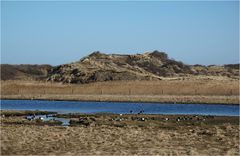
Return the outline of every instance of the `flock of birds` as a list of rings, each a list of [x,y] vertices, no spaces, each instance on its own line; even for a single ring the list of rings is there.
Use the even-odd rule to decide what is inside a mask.
[[[39,116],[34,114],[32,115],[24,117],[30,121],[38,119],[40,120],[44,120],[45,118],[44,116]],[[52,115],[46,115],[46,118],[53,117],[52,116]]]

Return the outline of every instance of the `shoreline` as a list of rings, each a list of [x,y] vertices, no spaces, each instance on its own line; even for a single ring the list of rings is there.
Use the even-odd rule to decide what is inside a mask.
[[[156,102],[140,101],[102,101],[86,100],[70,100],[72,99],[68,100],[54,99],[48,100],[50,99],[16,99],[0,98],[0,100],[30,100],[47,101],[65,101],[82,102],[100,102],[117,103],[140,103],[157,104],[173,104],[171,105],[178,104],[194,104],[198,105],[196,104],[212,105],[240,105],[239,103],[202,103],[198,102],[194,103],[182,102]]]
[[[111,102],[126,103],[124,102],[131,103],[147,103],[168,104],[203,104],[224,105],[240,105],[239,98],[239,96],[213,96],[185,95],[133,95],[59,95],[54,94],[50,95],[1,95],[0,100],[34,100],[55,101],[69,101],[90,102]]]
[[[79,154],[88,155],[161,155],[172,155],[174,151],[175,155],[239,155],[239,117],[219,116],[171,115],[147,115],[143,114],[137,115],[106,115],[102,114],[92,115],[78,114],[68,115],[71,125],[66,127],[58,125],[58,122],[52,122],[29,121],[22,116],[17,116],[18,112],[15,112],[15,115],[11,116],[0,117],[2,122],[1,125],[1,150],[3,155],[33,155],[37,154],[44,155],[75,155]]]
[[[34,114],[39,115],[55,114],[58,117],[65,118],[69,118],[72,116],[110,116],[119,116],[119,114],[117,113],[103,113],[105,112],[99,113],[84,113],[76,112],[60,113],[56,111],[38,110],[27,110],[9,109],[0,109],[1,115],[5,114],[3,115],[9,114],[13,116],[22,116]],[[124,114],[124,113],[121,115],[126,116],[162,116],[160,117],[169,116],[175,117],[178,116],[193,116],[206,117],[206,116],[211,117],[215,117],[232,118],[239,118],[240,116],[240,115],[236,116],[232,115],[218,115],[200,114],[145,114],[147,113],[141,114],[130,114],[128,113]],[[16,115],[15,112],[18,112],[16,113],[21,115]]]

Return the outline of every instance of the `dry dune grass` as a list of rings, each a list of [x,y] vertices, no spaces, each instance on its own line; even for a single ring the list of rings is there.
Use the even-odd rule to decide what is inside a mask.
[[[15,115],[18,111],[3,111],[3,113],[12,112],[14,116],[5,117],[1,117],[1,131],[0,150],[2,155],[90,155],[212,155],[224,155],[239,156],[239,117],[211,116],[181,115],[165,115],[129,114],[120,116],[116,114],[78,114],[58,115],[64,116],[73,120],[79,121],[84,118],[91,123],[86,125],[81,122],[72,124],[68,127],[60,126],[50,126],[37,124],[33,124],[34,121],[29,121],[24,119],[24,115],[20,117]],[[123,120],[109,120],[121,118]],[[138,120],[141,118],[145,118],[145,120]],[[178,122],[179,117],[183,118]],[[190,120],[183,120],[185,118]]]
[[[26,93],[37,94],[93,94],[99,94],[133,95],[239,95],[239,81],[235,80],[165,80],[161,81],[123,81],[101,82],[87,84],[71,85],[55,83],[30,82],[18,81],[1,81],[2,94],[22,94]]]
[[[161,102],[193,102],[216,103],[235,103],[239,103],[239,81],[231,79],[185,79],[187,80],[179,79],[156,81],[123,81],[101,82],[86,84],[72,84],[48,83],[32,81],[1,81],[1,94],[2,98],[23,98],[53,99],[57,100],[60,96],[60,100],[64,99],[71,100],[82,100],[105,101],[138,101]],[[198,101],[202,99],[204,101]]]
[[[225,124],[226,125],[206,127],[202,126],[195,127],[187,126],[188,127],[182,126],[176,127],[176,130],[156,128],[150,126],[148,127],[117,127],[109,126],[87,127],[63,127],[51,126],[3,125],[1,135],[1,148],[2,154],[40,154],[71,155],[85,155],[99,155],[97,154],[106,155],[132,155],[136,154],[141,155],[239,155],[239,130],[237,125],[233,125]]]

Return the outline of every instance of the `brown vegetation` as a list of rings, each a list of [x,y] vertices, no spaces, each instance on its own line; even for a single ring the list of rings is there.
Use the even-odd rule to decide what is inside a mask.
[[[1,80],[34,80],[39,79],[37,80],[44,79],[45,79],[49,71],[51,70],[52,66],[48,65],[26,65],[28,64],[20,65],[15,65],[5,64],[1,64],[0,66],[1,76]]]
[[[221,66],[213,65],[208,66],[198,65],[187,65],[181,62],[170,59],[166,53],[157,51],[142,54],[130,55],[106,54],[98,52],[94,52],[88,56],[83,58],[79,61],[54,67],[47,65],[1,65],[1,99],[40,99],[63,100],[109,101],[121,101],[144,102],[162,102],[195,103],[216,103],[239,104],[239,65],[233,64]]]
[[[75,84],[78,83],[82,84],[94,82],[112,81],[116,81],[141,80],[160,80],[166,78],[182,77],[186,77],[195,75],[208,76],[223,76],[226,78],[239,79],[239,64],[231,64],[222,66],[214,65],[207,66],[199,65],[188,65],[181,62],[170,59],[166,53],[157,51],[147,52],[142,54],[128,55],[110,54],[106,54],[99,52],[95,52],[87,56],[76,62],[60,65],[55,67],[48,65],[17,65],[1,64],[1,80],[42,80],[47,81],[67,83],[71,83]]]
[[[36,111],[28,110],[18,110],[20,111],[14,110],[1,110],[0,112],[1,112],[0,114],[6,116],[4,117],[15,116],[19,116],[34,115],[43,115],[52,114],[56,114],[56,112],[44,111],[34,110]]]
[[[123,101],[162,102],[197,103],[226,103],[239,104],[239,81],[228,79],[219,79],[222,77],[205,77],[201,78],[197,77],[198,78],[180,79],[167,79],[159,81],[122,81],[102,82],[78,85],[74,84],[45,83],[34,81],[1,81],[1,99],[41,99],[64,100],[76,100],[99,101]]]
[[[193,66],[185,64],[181,62],[170,59],[166,53],[157,51],[147,52],[143,54],[129,55],[124,55],[112,54],[108,55],[100,52],[95,52],[84,58],[79,61],[73,63],[61,65],[55,67],[49,72],[47,80],[55,82],[72,83],[81,83],[100,82],[104,81],[133,80],[160,80],[166,77],[185,77],[191,75],[216,76],[223,76],[235,79],[239,79],[239,65],[235,65],[215,66],[217,65],[207,66],[197,65]]]
[[[47,154],[51,155],[124,155],[198,155],[239,155],[239,122],[238,117],[228,117],[181,115],[121,115],[107,115],[71,115],[72,120],[78,121],[82,121],[82,119],[91,120],[90,124],[82,123],[78,123],[73,126],[68,127],[56,126],[49,126],[31,125],[24,122],[17,124],[12,120],[20,120],[19,117],[15,117],[3,118],[1,125],[1,155],[36,155],[34,154],[43,155]],[[182,120],[185,118],[190,120]]]

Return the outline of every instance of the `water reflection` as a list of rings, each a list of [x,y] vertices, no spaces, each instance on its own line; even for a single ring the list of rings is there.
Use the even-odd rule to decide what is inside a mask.
[[[59,118],[54,116],[57,114],[50,114],[48,115],[32,115],[26,116],[26,119],[31,120],[36,120],[38,119],[44,121],[48,121],[55,120],[60,121],[63,123],[60,125],[65,126],[69,126],[70,124],[70,119],[64,118]]]

